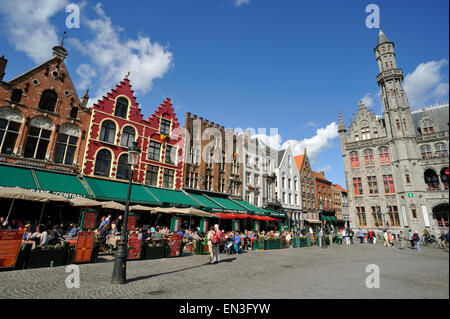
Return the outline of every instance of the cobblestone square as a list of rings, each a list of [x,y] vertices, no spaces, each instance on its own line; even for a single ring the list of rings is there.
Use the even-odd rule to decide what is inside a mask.
[[[3,272],[0,273],[0,298],[49,298],[104,299],[115,298],[138,299],[154,298],[171,299],[207,299],[211,298],[226,299],[301,299],[316,298],[337,299],[354,298],[359,299],[376,298],[403,299],[418,298],[449,298],[449,252],[431,246],[419,251],[408,248],[400,251],[397,247],[385,248],[381,244],[369,245],[354,244],[353,246],[330,246],[325,249],[316,247],[261,251],[250,251],[240,255],[221,255],[222,263],[213,265],[208,264],[209,256],[190,255],[179,258],[172,258],[127,262],[127,275],[128,283],[124,285],[110,285],[114,259],[110,256],[103,257],[99,263],[79,265],[80,273],[80,288],[66,288],[65,281],[68,275],[65,267],[44,268]],[[366,267],[371,264],[377,265],[380,270],[380,288],[368,289],[365,284],[367,276]]]

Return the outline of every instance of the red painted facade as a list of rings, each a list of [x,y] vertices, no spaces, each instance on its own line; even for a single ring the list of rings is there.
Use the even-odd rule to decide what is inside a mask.
[[[321,210],[331,211],[333,207],[332,206],[332,183],[326,179],[322,173],[318,173],[313,171],[313,175],[315,179],[316,198],[317,208]]]
[[[140,160],[133,177],[134,182],[152,186],[173,189],[180,189],[182,182],[183,156],[183,148],[184,140],[178,133],[180,127],[169,97],[159,106],[152,116],[144,120],[128,78],[124,78],[119,84],[93,106],[91,123],[83,169],[84,175],[113,180],[127,180],[122,176],[118,176],[119,170],[119,158],[128,152],[128,147],[124,141],[131,141],[130,136],[125,134],[124,129],[135,132],[133,140],[138,141],[138,146],[141,150]],[[111,155],[111,164],[109,169],[102,170],[98,168],[102,165],[96,164],[101,150],[107,150]],[[158,159],[149,159],[149,147],[151,142],[155,144],[160,144]],[[173,164],[167,163],[166,156],[168,146],[173,148],[176,158]],[[157,182],[149,183],[149,167],[157,168]],[[170,132],[166,135],[160,134],[162,120],[170,124]],[[166,179],[168,184],[164,184],[166,172],[173,173],[173,181],[170,173]],[[105,128],[114,123],[114,132]],[[122,117],[119,110],[123,110]]]

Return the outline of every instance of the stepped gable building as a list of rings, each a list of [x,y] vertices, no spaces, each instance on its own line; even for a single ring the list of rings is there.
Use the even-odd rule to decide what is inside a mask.
[[[242,135],[229,128],[225,128],[220,125],[187,112],[185,125],[184,129],[187,136],[185,140],[184,179],[183,188],[187,191],[197,192],[200,191],[205,194],[224,196],[229,196],[233,199],[242,199],[242,168],[243,140]]]
[[[381,98],[383,109],[383,116],[377,116],[361,103],[348,128],[344,123],[340,112],[338,128],[345,168],[351,220],[354,227],[380,231],[387,229],[394,233],[410,229],[422,232],[426,228],[433,232],[448,231],[449,203],[448,181],[449,167],[448,149],[449,137],[449,108],[448,103],[411,111],[407,97],[403,87],[403,71],[397,67],[394,46],[380,29],[377,46],[374,50],[380,71],[376,78],[381,91]]]
[[[305,148],[304,154],[300,155],[294,157],[295,162],[300,175],[301,186],[302,204],[302,215],[301,219],[303,226],[306,224],[311,225],[320,223],[319,219],[319,215],[317,212],[316,200],[315,183],[315,179],[311,168],[306,149]]]
[[[344,221],[344,227],[349,228],[347,227],[351,227],[350,222],[350,218],[348,204],[348,192],[338,184],[333,184],[332,187],[340,191],[340,196],[341,208],[342,218]],[[338,210],[336,208],[336,217],[339,221],[340,219],[340,214],[338,214]],[[336,202],[336,205],[338,205],[338,202]]]
[[[169,189],[180,189],[182,184],[183,156],[183,149],[184,141],[179,131],[179,124],[169,97],[165,100],[149,118],[144,119],[127,76],[113,89],[93,106],[92,118],[87,149],[85,157],[83,173],[88,176],[119,181],[127,181],[129,177],[128,149],[136,140],[141,151],[139,163],[135,169],[134,182],[151,186]]]
[[[64,61],[68,54],[62,44],[53,48],[53,57],[32,69],[8,81],[4,81],[5,72],[7,61],[4,57],[0,57],[0,162],[11,165],[28,167],[77,174],[81,172],[87,134],[90,118],[90,111],[86,106],[88,99],[87,90],[81,101],[72,82]]]

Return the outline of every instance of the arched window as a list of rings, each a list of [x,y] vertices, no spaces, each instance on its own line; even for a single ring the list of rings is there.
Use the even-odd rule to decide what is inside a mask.
[[[449,168],[447,167],[445,168],[443,168],[440,173],[441,181],[443,183],[444,187],[444,189],[448,190],[449,188],[448,182],[449,178]]]
[[[46,90],[42,93],[41,98],[39,104],[39,108],[46,111],[53,112],[55,111],[55,109],[57,101],[57,94],[52,90]]]
[[[129,104],[127,99],[122,97],[120,97],[116,100],[115,111],[115,116],[121,117],[126,119],[127,118],[128,110],[128,104]]]
[[[16,103],[20,103],[23,93],[24,92],[20,89],[14,89],[11,96],[11,101]]]
[[[50,138],[53,128],[53,124],[51,120],[47,117],[38,116],[32,119],[30,123],[30,128],[28,134],[24,152],[24,157],[38,159],[44,160],[50,140]]]
[[[358,153],[355,151],[351,152],[350,155],[351,167],[359,167],[359,160]]]
[[[79,136],[79,130],[77,126],[73,124],[66,124],[61,127],[58,138],[54,158],[54,162],[59,163],[63,163],[67,165],[72,165],[73,163]]]
[[[439,190],[440,188],[438,176],[436,174],[434,170],[430,169],[429,169],[425,171],[425,183],[427,184],[428,188],[428,190]]]
[[[128,164],[128,154],[123,154],[119,157],[118,161],[117,170],[117,176],[116,174],[117,179],[127,179],[129,178],[130,168]]]
[[[387,147],[381,147],[379,150],[380,163],[382,164],[386,164],[390,163],[390,159],[388,149]]]
[[[373,151],[370,149],[366,150],[364,152],[365,166],[374,165],[374,162]]]
[[[126,147],[131,147],[133,142],[135,141],[135,129],[129,126],[125,126],[123,130],[121,142],[121,146]]]
[[[370,136],[370,128],[368,127],[364,127],[364,129],[363,127],[361,131],[362,135],[362,139],[365,140],[372,138]]]
[[[100,140],[109,143],[114,144],[115,138],[116,126],[114,122],[107,120],[102,123],[101,131],[100,136]]]
[[[95,162],[94,175],[106,177],[109,177],[110,168],[111,164],[111,154],[108,150],[104,149],[101,149],[97,154]]]
[[[431,147],[428,145],[423,145],[420,147],[421,157],[423,159],[431,158],[433,157]]]
[[[0,108],[0,152],[4,154],[13,154],[17,138],[20,130],[21,124],[23,121],[23,116],[19,110],[6,107],[8,108]]]
[[[417,213],[416,208],[414,204],[412,204],[411,207],[411,213],[413,218],[416,219],[417,219]]]
[[[448,155],[447,148],[445,143],[439,143],[435,145],[435,151],[436,149],[435,156],[438,157],[447,157]]]

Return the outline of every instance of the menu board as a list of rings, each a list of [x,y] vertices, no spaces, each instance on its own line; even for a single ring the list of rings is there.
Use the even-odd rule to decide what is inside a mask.
[[[135,229],[136,217],[137,216],[129,215],[127,219],[127,230],[133,230]]]
[[[97,212],[87,211],[85,211],[83,216],[83,220],[82,229],[95,229],[95,226],[97,218]]]
[[[89,262],[91,258],[92,253],[95,234],[94,232],[79,232],[78,235],[76,245],[74,258],[73,262]]]
[[[177,257],[180,255],[180,251],[182,236],[178,234],[172,234],[170,238],[170,244],[169,242],[170,250],[170,256],[173,257]]]
[[[24,233],[24,231],[6,230],[0,230],[0,268],[5,268],[14,267],[21,244]]]
[[[138,233],[132,233],[129,235],[128,244],[128,259],[131,260],[140,259],[141,253],[142,234]]]

